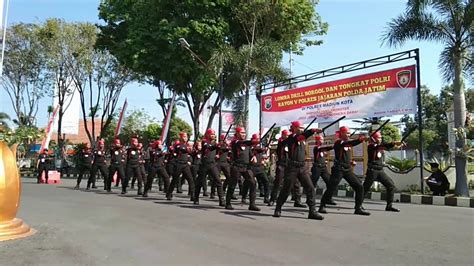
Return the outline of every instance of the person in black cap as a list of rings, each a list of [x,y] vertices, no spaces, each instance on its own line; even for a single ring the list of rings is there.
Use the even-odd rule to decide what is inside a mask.
[[[37,165],[37,169],[38,173],[37,178],[37,182],[38,184],[41,183],[43,171],[45,174],[45,180],[44,184],[47,184],[48,182],[48,176],[49,164],[50,158],[48,154],[48,149],[46,148],[44,148],[42,152],[39,155]]]
[[[430,189],[433,193],[434,196],[444,196],[447,192],[449,188],[450,184],[446,176],[439,168],[439,164],[437,163],[430,163],[431,169],[432,169],[432,173],[429,177],[425,178],[426,182]]]

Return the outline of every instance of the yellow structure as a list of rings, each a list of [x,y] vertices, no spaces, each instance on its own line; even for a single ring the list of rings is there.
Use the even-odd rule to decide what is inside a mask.
[[[0,241],[11,240],[25,237],[33,235],[36,231],[27,225],[20,219],[16,218],[16,215],[19,207],[21,190],[21,183],[18,168],[16,162],[16,144],[11,148],[3,141],[0,140]]]

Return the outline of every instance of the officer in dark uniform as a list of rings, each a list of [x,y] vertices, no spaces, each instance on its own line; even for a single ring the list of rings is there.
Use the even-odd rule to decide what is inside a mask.
[[[95,183],[96,175],[99,171],[104,181],[108,179],[108,174],[106,162],[106,158],[105,143],[104,139],[99,139],[97,148],[93,151],[94,158],[90,177],[89,178],[86,190],[90,189],[91,184],[92,184],[92,188],[96,188]]]
[[[191,171],[195,185],[196,186],[197,186],[198,174],[199,168],[201,164],[202,148],[202,144],[200,140],[198,140],[194,143],[193,148],[193,150],[191,154],[192,160]],[[207,189],[207,180],[203,180],[203,182],[201,185],[204,189],[204,193],[206,193]],[[207,194],[205,195],[202,196],[207,196]]]
[[[304,189],[307,200],[307,204],[309,207],[309,211],[308,218],[320,220],[324,219],[321,215],[316,212],[315,205],[315,190],[311,180],[309,171],[305,165],[306,151],[306,139],[315,133],[319,133],[323,131],[317,128],[304,131],[303,124],[299,121],[292,121],[290,129],[293,133],[287,139],[283,140],[282,146],[283,145],[288,147],[288,156],[287,165],[285,169],[285,178],[283,187],[277,200],[277,203],[273,217],[280,217],[283,204],[285,203],[290,193],[290,190],[298,178]]]
[[[364,189],[361,181],[356,177],[352,171],[353,162],[352,159],[352,147],[360,144],[367,139],[361,134],[358,139],[352,140],[349,139],[350,129],[344,126],[339,129],[340,138],[334,144],[334,149],[335,157],[330,180],[327,188],[322,197],[319,212],[322,213],[327,213],[325,207],[331,196],[336,190],[342,178],[346,180],[355,192],[355,210],[354,214],[361,215],[370,215],[370,213],[364,210],[362,206],[364,198]]]
[[[257,180],[261,185],[262,190],[264,199],[264,203],[269,203],[269,198],[270,194],[268,177],[267,177],[264,166],[264,160],[266,160],[266,156],[267,148],[263,147],[259,144],[257,144],[252,146],[252,154],[251,165],[253,173]],[[258,134],[253,134],[251,140],[255,143],[260,141]]]
[[[167,200],[171,200],[174,189],[180,178],[181,174],[183,174],[183,176],[187,181],[189,185],[189,190],[191,194],[191,201],[194,201],[194,182],[193,180],[190,165],[191,167],[191,156],[192,148],[188,142],[188,135],[184,132],[179,132],[180,139],[177,145],[176,143],[173,148],[175,155],[176,153],[173,172],[173,177],[169,188],[166,196]]]
[[[107,180],[106,190],[110,192],[111,190],[111,183],[112,185],[114,175],[117,174],[116,185],[120,182],[118,181],[121,180],[123,186],[124,179],[126,178],[124,169],[125,165],[126,154],[121,143],[120,139],[116,138],[110,150],[110,154],[111,158],[109,169],[109,176]]]
[[[382,143],[382,136],[380,132],[375,132],[371,137],[370,142],[367,148],[368,154],[368,161],[366,177],[363,184],[365,195],[369,192],[372,185],[374,181],[379,181],[386,189],[387,196],[386,199],[387,204],[385,211],[399,212],[399,209],[393,207],[392,205],[394,197],[395,186],[391,178],[385,173],[383,169],[384,165],[384,151],[386,150],[393,149],[394,147],[402,145],[402,143],[398,142]]]
[[[179,140],[175,140],[169,148],[168,147],[169,151],[167,155],[165,160],[166,170],[170,178],[174,176],[174,172],[176,163],[176,158],[177,154],[174,150],[175,145],[179,145],[180,144]],[[169,187],[165,192],[168,193],[168,192]]]
[[[330,174],[327,168],[327,163],[326,158],[329,151],[333,149],[333,146],[329,145],[323,145],[324,141],[323,136],[319,135],[315,135],[315,145],[313,149],[313,165],[311,170],[312,176],[312,181],[315,188],[317,188],[317,183],[320,177],[322,178],[326,185],[326,187],[329,185]],[[337,205],[332,198],[332,194],[330,197],[326,203],[326,204],[331,205]]]
[[[199,196],[201,187],[205,181],[206,183],[208,174],[212,181],[216,185],[219,202],[219,206],[225,206],[224,201],[222,186],[222,184],[217,166],[216,159],[216,151],[217,147],[215,131],[212,128],[207,129],[203,140],[202,140],[201,163],[200,168],[199,166],[197,185],[194,198],[194,204],[199,204]]]
[[[289,134],[288,130],[282,130],[281,136],[278,141],[276,152],[277,161],[276,164],[277,165],[271,195],[271,197],[269,201],[268,206],[273,206],[278,197],[284,177],[285,170],[287,163],[287,156],[288,146],[283,145],[283,141],[288,138]],[[295,201],[294,203],[294,207],[305,207],[307,206],[301,203],[300,182],[295,182],[294,186],[292,190],[292,194]]]
[[[232,197],[238,180],[242,175],[249,188],[250,194],[250,199],[249,210],[256,211],[261,211],[255,204],[256,194],[256,181],[250,168],[251,147],[254,143],[250,140],[246,140],[246,133],[244,127],[237,127],[235,130],[235,137],[231,144],[232,156],[233,160],[231,168],[231,174],[230,178],[229,185],[226,195],[226,209],[233,210],[231,202]]]
[[[45,183],[43,184],[47,184],[48,182],[49,175],[48,174],[50,161],[50,157],[48,154],[48,149],[46,148],[44,148],[42,152],[41,151],[38,157],[37,168],[38,173],[37,178],[37,182],[38,184],[41,183],[42,177],[43,171],[45,175]]]
[[[223,173],[226,179],[225,180],[223,186],[223,190],[225,193],[225,188],[226,188],[228,184],[228,180],[230,179],[230,165],[229,163],[231,155],[230,152],[230,147],[225,137],[225,134],[221,134],[220,138],[220,142],[217,145],[217,156],[216,154],[217,162],[217,166],[219,173]],[[215,185],[214,188],[211,185],[211,193],[210,198],[213,199],[215,195]],[[241,183],[240,181],[239,184],[239,188],[240,190]],[[233,194],[233,199],[237,199],[236,198]],[[213,183],[210,184],[214,185]]]
[[[140,162],[138,144],[138,138],[131,138],[131,146],[127,149],[126,174],[125,182],[122,182],[122,194],[127,193],[126,189],[128,185],[129,179],[135,177],[138,181],[138,188],[137,195],[143,195],[142,186],[143,182],[140,167]]]
[[[91,174],[92,162],[93,156],[91,147],[90,143],[86,143],[84,148],[82,149],[78,155],[79,157],[79,162],[78,166],[79,170],[79,175],[77,179],[77,184],[74,189],[78,189],[80,188],[80,184],[85,173],[89,175]]]
[[[155,177],[157,175],[164,180],[164,188],[166,192],[169,188],[170,184],[170,179],[168,174],[165,168],[164,160],[166,155],[162,149],[162,143],[160,140],[156,140],[152,145],[150,152],[150,170],[145,187],[144,194],[143,192],[143,197],[148,197],[148,193],[152,186],[153,180]]]
[[[146,183],[147,175],[145,167],[146,162],[145,157],[145,152],[143,148],[143,144],[141,143],[138,144],[139,158],[139,165],[140,173],[143,183]],[[148,155],[147,156],[148,158]]]

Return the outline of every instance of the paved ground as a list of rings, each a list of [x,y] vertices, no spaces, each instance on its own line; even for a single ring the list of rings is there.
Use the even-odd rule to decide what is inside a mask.
[[[383,202],[366,201],[365,207],[373,214],[369,217],[356,216],[352,214],[353,201],[336,197],[339,207],[330,209],[324,221],[306,220],[307,210],[295,208],[287,204],[281,219],[270,217],[274,209],[262,205],[263,211],[257,213],[247,211],[246,207],[236,203],[234,211],[227,211],[212,200],[201,200],[201,206],[193,206],[183,194],[177,194],[172,202],[165,201],[163,194],[151,193],[148,199],[138,198],[134,195],[120,196],[117,189],[111,196],[100,191],[91,192],[70,190],[74,182],[66,179],[59,185],[34,185],[34,179],[24,179],[22,205],[18,216],[39,231],[35,236],[20,240],[0,242],[0,265],[190,265],[279,265],[330,265],[341,264],[364,265],[433,265],[474,265],[474,210],[466,208],[396,204],[402,209],[402,213],[386,213]]]

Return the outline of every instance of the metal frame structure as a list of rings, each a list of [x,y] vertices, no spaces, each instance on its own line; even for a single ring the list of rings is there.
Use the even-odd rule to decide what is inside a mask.
[[[311,73],[293,77],[279,82],[269,82],[262,85],[262,92],[271,89],[300,83],[329,77],[342,74],[365,69],[384,65],[407,60],[415,60],[416,66],[417,92],[418,121],[419,139],[420,147],[419,145],[420,163],[420,183],[421,193],[424,194],[424,188],[423,169],[424,163],[423,156],[422,133],[423,126],[422,119],[421,85],[420,72],[420,53],[418,48],[410,50],[370,59],[354,63],[328,69]],[[259,127],[261,133],[262,125],[262,115],[261,106],[259,106]]]

